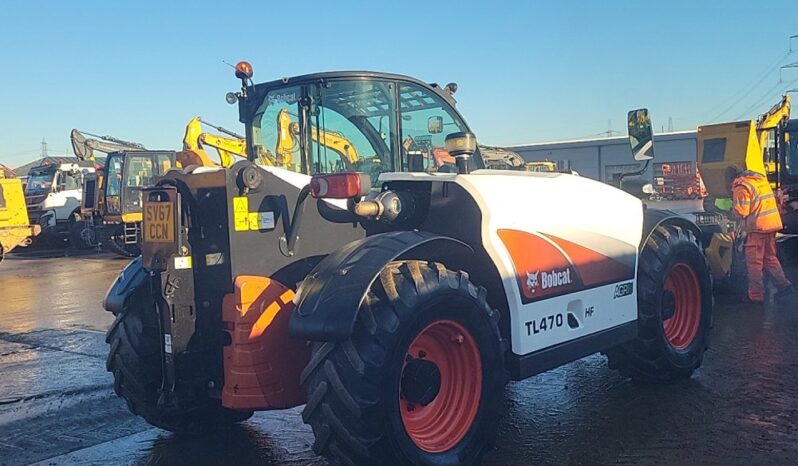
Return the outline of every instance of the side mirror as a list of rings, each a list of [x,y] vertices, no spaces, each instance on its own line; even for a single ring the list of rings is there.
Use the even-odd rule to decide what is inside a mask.
[[[640,109],[629,111],[627,116],[629,140],[633,156],[635,160],[640,161],[650,160],[654,158],[653,133],[651,122],[648,110],[647,108]]]
[[[439,134],[443,132],[443,118],[440,116],[433,116],[428,118],[428,134]]]

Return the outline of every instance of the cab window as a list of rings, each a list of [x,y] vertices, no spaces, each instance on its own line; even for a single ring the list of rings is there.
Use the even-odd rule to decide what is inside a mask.
[[[790,176],[798,176],[798,131],[792,131],[788,133],[787,132],[785,166],[781,169]]]
[[[407,171],[422,171],[430,172],[443,171],[454,172],[455,159],[444,150],[446,136],[452,133],[466,131],[466,126],[457,114],[452,110],[451,106],[438,95],[427,89],[414,84],[401,84],[399,90],[401,117],[401,144],[403,169]],[[472,160],[472,168],[480,168],[478,154]]]
[[[110,157],[106,164],[105,171],[105,177],[107,185],[106,196],[116,196],[120,195],[122,178],[122,164],[120,159],[115,157]]]
[[[58,176],[59,176],[59,190],[61,191],[78,190],[82,188],[82,177],[80,172],[60,172]]]
[[[387,81],[364,79],[321,81],[302,86],[289,86],[270,90],[265,95],[252,129],[254,148],[261,160],[266,160],[270,165],[308,174],[358,171],[367,173],[374,177],[385,171],[394,171],[395,116],[395,84]],[[302,144],[303,134],[309,143],[306,154],[307,160],[303,161]],[[307,121],[301,121],[303,113],[307,115]]]
[[[393,131],[395,116],[395,85],[389,82],[372,80],[342,80],[318,84],[311,86],[310,131],[311,148],[310,152],[311,168],[313,173],[333,173],[349,171],[355,171],[367,173],[375,180],[381,173],[394,170],[393,143],[395,136]]]
[[[259,111],[259,123],[253,126],[254,149],[258,153],[258,157],[263,163],[297,172],[302,171],[300,151],[298,114],[299,116],[299,103],[302,93],[300,86],[275,89],[267,93]]]

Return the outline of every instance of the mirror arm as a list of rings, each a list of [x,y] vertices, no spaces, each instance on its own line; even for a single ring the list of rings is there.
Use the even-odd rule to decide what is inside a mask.
[[[651,159],[647,159],[642,169],[638,170],[639,171],[623,173],[619,176],[619,180],[622,182],[624,178],[631,176],[639,176],[643,175],[648,168],[650,164]]]

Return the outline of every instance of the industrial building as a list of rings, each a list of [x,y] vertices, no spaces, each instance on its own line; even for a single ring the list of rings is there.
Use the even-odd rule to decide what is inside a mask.
[[[643,164],[634,161],[629,147],[628,136],[619,136],[567,141],[527,144],[506,147],[517,152],[528,162],[547,160],[557,162],[560,168],[574,170],[581,175],[607,182],[611,181],[614,174],[632,171],[642,168]],[[680,162],[690,162],[694,167],[697,151],[697,132],[693,130],[658,134],[654,135],[655,160],[648,168],[644,176],[653,180],[654,174],[663,164],[674,164]]]

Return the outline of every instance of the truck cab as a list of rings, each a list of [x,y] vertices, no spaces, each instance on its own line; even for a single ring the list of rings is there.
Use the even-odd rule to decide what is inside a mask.
[[[92,163],[91,167],[76,161],[53,164],[44,164],[30,170],[24,192],[26,205],[31,223],[41,226],[43,236],[51,238],[59,238],[67,234],[71,225],[75,221],[79,214],[82,192],[83,176],[96,171]]]

